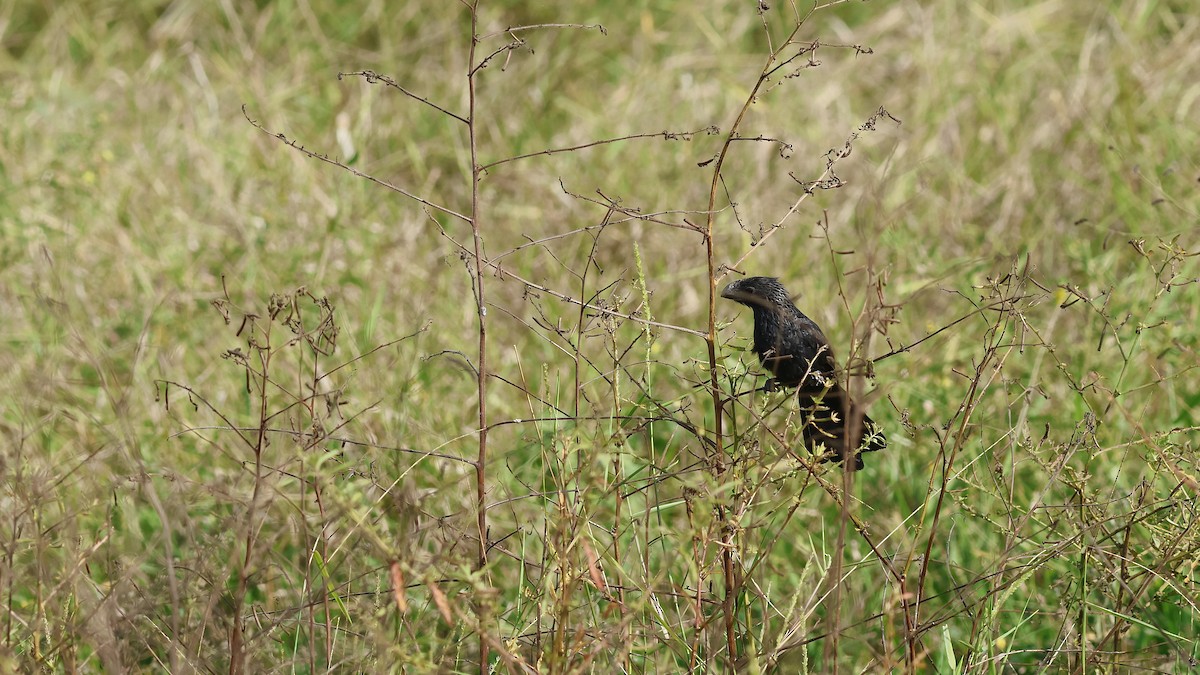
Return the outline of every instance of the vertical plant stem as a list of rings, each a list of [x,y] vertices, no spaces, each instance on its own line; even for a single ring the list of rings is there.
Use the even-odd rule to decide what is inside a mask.
[[[1123,607],[1127,582],[1131,581],[1129,576],[1130,544],[1134,517],[1130,514],[1123,530],[1123,537],[1120,554],[1120,578],[1123,583],[1118,584],[1115,607]],[[1116,672],[1121,644],[1121,626],[1124,620],[1117,618],[1111,631],[1112,642],[1111,653],[1111,660],[1112,672]],[[1136,511],[1141,511],[1145,505],[1140,498]]]
[[[715,303],[717,297],[714,248],[713,247],[714,207],[721,163],[725,156],[733,132],[722,149],[715,170],[709,202],[705,238],[709,282],[708,333],[706,337],[709,364],[710,386],[714,409],[714,452],[717,464],[718,483],[723,484],[728,465],[723,444],[723,395],[719,385],[716,348],[717,342]],[[736,592],[734,577],[732,544],[734,533],[727,523],[728,511],[722,502],[718,508],[722,530],[721,542],[725,592],[723,600],[723,609],[728,657],[731,665],[737,658],[734,605]]]
[[[937,495],[920,565],[916,587],[914,591],[913,624],[920,631],[920,610],[925,598],[926,579],[945,504],[946,497],[952,477],[952,470],[955,460],[967,441],[972,416],[984,392],[990,386],[989,373],[993,379],[998,369],[993,367],[993,362],[1003,363],[1003,357],[998,354],[1008,334],[1008,329],[1020,291],[1019,287],[1011,285],[1008,289],[996,288],[994,292],[1004,301],[997,307],[998,314],[984,334],[985,351],[976,366],[966,394],[960,407],[954,430],[942,441],[940,482],[937,486]],[[1023,286],[1028,268],[1013,274],[1019,274],[1018,283]],[[947,454],[945,445],[951,438],[953,442]],[[924,514],[921,525],[924,529]]]
[[[474,250],[474,268],[478,321],[477,390],[478,398],[478,450],[475,465],[476,472],[477,524],[479,543],[476,569],[482,571],[486,568],[488,548],[486,496],[488,419],[487,414],[487,333],[483,247],[479,219],[479,189],[481,173],[477,155],[476,96],[476,52],[479,41],[478,26],[478,0],[473,0],[470,6],[471,43],[469,49],[467,82],[468,90],[468,132],[471,167],[471,206],[470,213]],[[476,606],[479,625],[479,671],[482,675],[488,672],[489,646],[483,634],[487,630],[482,609],[486,600],[477,598]]]
[[[269,322],[264,345],[259,351],[261,371],[257,376],[259,412],[257,435],[254,451],[254,485],[245,523],[244,553],[238,576],[238,584],[234,595],[233,622],[230,638],[230,656],[229,669],[230,675],[239,675],[245,671],[245,659],[243,635],[244,627],[242,617],[249,576],[255,549],[259,500],[263,485],[263,460],[262,455],[267,443],[266,435],[268,422],[268,400],[267,387],[271,356]]]
[[[1088,544],[1085,538],[1080,538],[1079,578],[1078,621],[1078,642],[1079,646],[1078,669],[1086,675],[1087,669],[1087,626],[1088,566]],[[1078,503],[1077,509],[1081,528],[1087,527],[1087,517],[1084,489],[1082,481],[1076,488]]]
[[[709,366],[710,388],[714,409],[714,439],[719,483],[723,483],[728,466],[724,448],[723,419],[724,400],[718,378],[716,306],[718,276],[716,266],[713,234],[715,227],[715,207],[723,164],[738,129],[765,78],[765,73],[775,58],[773,53],[749,96],[745,101],[727,135],[715,161],[710,189],[704,235],[709,286],[708,309],[708,332],[706,339]],[[725,593],[723,608],[728,656],[731,664],[737,659],[736,636],[736,618],[734,612],[736,592],[733,564],[733,527],[727,527],[727,510],[723,504],[718,507],[723,530],[721,538]]]
[[[706,337],[711,393],[714,409],[714,453],[717,464],[718,484],[724,484],[729,465],[724,446],[723,418],[724,398],[719,385],[717,350],[716,300],[718,296],[717,285],[719,277],[715,257],[714,238],[717,194],[722,181],[722,170],[733,141],[737,138],[745,116],[769,78],[774,64],[799,32],[805,20],[800,20],[781,45],[770,53],[749,95],[745,100],[727,134],[714,162],[707,206],[704,234],[709,285],[708,304],[708,331]],[[723,530],[721,534],[722,563],[724,576],[725,592],[722,605],[729,662],[734,663],[737,658],[735,603],[738,591],[734,558],[735,529],[728,519],[728,507],[723,503],[718,506],[718,514]]]

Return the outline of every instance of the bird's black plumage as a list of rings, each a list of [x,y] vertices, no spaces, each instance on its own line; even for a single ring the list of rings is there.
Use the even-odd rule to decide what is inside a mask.
[[[828,342],[819,326],[797,308],[788,293],[775,277],[749,277],[728,283],[721,292],[721,296],[751,308],[754,316],[754,349],[763,365],[774,375],[773,383],[788,387],[797,387],[800,404],[807,416],[803,429],[804,441],[809,448],[824,453],[825,460],[840,462],[852,456],[856,470],[863,467],[861,453],[880,450],[886,447],[886,437],[877,426],[846,393],[837,380],[836,363]]]

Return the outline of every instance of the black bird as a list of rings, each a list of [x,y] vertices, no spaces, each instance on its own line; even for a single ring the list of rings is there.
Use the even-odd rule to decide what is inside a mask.
[[[835,360],[828,342],[819,326],[797,308],[783,286],[774,277],[749,277],[728,283],[721,292],[721,296],[751,308],[754,316],[754,349],[763,365],[775,376],[766,384],[769,391],[776,385],[798,388],[798,399],[806,417],[802,436],[809,449],[822,452],[825,461],[843,462],[846,458],[853,457],[855,469],[863,469],[862,453],[886,448],[886,438],[882,431],[849,396],[837,381]]]

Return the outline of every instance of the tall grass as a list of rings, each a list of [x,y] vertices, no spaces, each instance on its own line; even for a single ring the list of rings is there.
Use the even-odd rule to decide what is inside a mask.
[[[0,83],[6,91],[0,135],[0,348],[2,669],[18,671],[576,672],[1181,671],[1197,660],[1198,236],[1200,205],[1200,20],[1180,1],[988,3],[769,3],[479,3],[371,3],[347,9],[300,3],[14,3],[0,9]],[[802,446],[794,398],[762,391],[746,313],[714,296],[723,280],[742,273],[779,275],[832,339],[852,390],[887,430],[890,447],[853,475],[815,461]]]

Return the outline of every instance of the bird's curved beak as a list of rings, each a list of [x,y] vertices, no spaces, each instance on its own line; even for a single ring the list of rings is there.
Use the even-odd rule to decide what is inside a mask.
[[[742,288],[740,280],[735,280],[725,285],[720,294],[724,298],[748,305],[754,302],[753,295]]]

